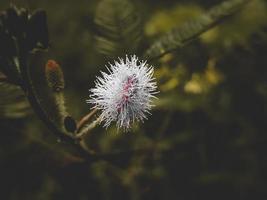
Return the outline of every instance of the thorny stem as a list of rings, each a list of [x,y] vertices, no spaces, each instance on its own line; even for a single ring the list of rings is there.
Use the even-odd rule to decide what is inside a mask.
[[[89,121],[94,114],[96,114],[97,110],[98,109],[94,109],[86,115],[79,121],[77,125],[77,129],[76,132],[79,133],[82,129]]]

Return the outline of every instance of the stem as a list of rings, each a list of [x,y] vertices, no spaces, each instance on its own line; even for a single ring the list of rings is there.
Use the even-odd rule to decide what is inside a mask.
[[[93,129],[100,123],[101,119],[99,116],[95,121],[91,122],[87,127],[82,130],[84,131],[82,131],[76,135],[77,140],[78,139],[82,139],[89,134],[92,129]]]
[[[94,109],[86,115],[78,122],[77,127],[77,131],[75,132],[79,133],[82,129],[88,122],[93,115],[97,112],[97,109]]]
[[[35,93],[32,83],[29,68],[26,62],[26,55],[22,55],[20,60],[21,74],[23,78],[23,85],[21,86],[25,93],[28,99],[28,100],[32,107],[35,112],[46,125],[59,139],[61,141],[71,145],[72,146],[78,151],[79,155],[85,158],[91,157],[90,156],[90,155],[83,147],[78,144],[73,136],[65,134],[62,130],[60,130],[58,126],[50,119],[46,112],[41,105],[39,100]]]

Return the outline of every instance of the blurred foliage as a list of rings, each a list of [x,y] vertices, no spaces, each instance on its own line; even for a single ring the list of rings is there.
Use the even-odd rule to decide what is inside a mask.
[[[215,6],[211,8],[203,14],[199,15],[193,19],[185,22],[181,25],[175,27],[165,34],[156,40],[145,52],[145,57],[150,60],[161,56],[167,53],[176,49],[180,49],[199,36],[199,35],[215,26],[220,23],[224,20],[236,14],[244,6],[250,2],[246,0],[231,0],[229,1],[225,1],[220,4]]]
[[[0,97],[0,118],[22,118],[27,117],[30,113],[31,115],[31,109],[24,95],[24,94],[18,86],[16,86],[6,83],[0,83],[0,92],[1,90]]]
[[[95,12],[95,21],[97,31],[96,38],[96,49],[101,53],[105,55],[113,57],[117,56],[121,56],[125,54],[131,54],[135,53],[139,44],[141,37],[142,32],[141,25],[141,20],[138,14],[138,11],[132,3],[131,1],[125,0],[102,0],[98,5]]]
[[[220,47],[225,47],[225,48],[229,46],[229,49],[233,45],[242,43],[244,44],[248,42],[251,35],[258,32],[261,27],[266,26],[266,22],[267,16],[266,9],[267,9],[265,1],[253,1],[248,4],[250,5],[243,8],[238,15],[234,16],[232,20],[226,22],[220,26],[214,28],[214,29],[210,30],[201,37],[204,43],[208,43],[210,45],[216,45],[218,49]]]
[[[122,154],[121,159],[114,161],[99,161],[91,163],[84,163],[72,154],[71,149],[66,149],[34,115],[27,115],[31,111],[17,87],[8,83],[0,83],[0,130],[2,136],[0,149],[1,199],[81,199],[240,199],[244,200],[257,199],[266,199],[267,175],[266,143],[267,95],[267,4],[265,0],[252,0],[237,13],[218,25],[202,34],[199,39],[180,49],[167,54],[152,63],[155,67],[155,76],[159,85],[160,93],[152,114],[144,124],[136,124],[130,133],[119,133],[114,126],[106,130],[100,127],[96,128],[87,139],[88,147],[97,152],[112,153],[145,148],[144,152],[135,153],[131,156]],[[221,2],[208,0],[194,1],[151,1],[106,0],[96,1],[64,1],[26,0],[12,2],[32,10],[41,8],[47,11],[51,49],[45,54],[36,54],[30,62],[34,81],[40,84],[45,81],[40,75],[47,59],[56,59],[61,65],[65,75],[65,93],[68,110],[77,120],[91,110],[85,102],[88,97],[88,89],[93,86],[95,76],[99,74],[99,70],[105,70],[105,64],[115,56],[122,56],[126,53],[135,53],[140,54],[151,44],[167,32],[205,14],[207,8]],[[39,88],[36,92],[41,96],[45,96],[47,88]],[[0,1],[1,11],[8,6],[9,1]]]

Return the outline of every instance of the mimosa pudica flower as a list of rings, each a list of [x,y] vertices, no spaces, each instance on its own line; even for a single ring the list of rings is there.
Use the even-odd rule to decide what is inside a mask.
[[[157,86],[153,74],[154,70],[152,66],[150,66],[144,61],[139,61],[137,57],[134,55],[129,58],[127,55],[125,61],[120,58],[108,67],[107,66],[108,73],[101,71],[102,77],[97,77],[95,84],[95,88],[91,89],[90,99],[86,101],[94,106],[92,107],[101,111],[100,117],[100,121],[104,123],[104,127],[108,127],[114,120],[116,123],[118,128],[122,128],[127,131],[135,121],[144,121],[152,106],[152,100],[157,92]]]

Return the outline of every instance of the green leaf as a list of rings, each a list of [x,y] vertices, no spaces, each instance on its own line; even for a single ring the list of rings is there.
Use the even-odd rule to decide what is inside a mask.
[[[102,54],[107,55],[111,57],[119,56],[126,53],[130,54],[136,51],[140,42],[142,34],[142,29],[141,20],[135,7],[130,1],[126,0],[102,0],[99,4],[96,10],[95,18],[95,22],[97,31],[96,37],[96,47],[98,51]]]
[[[20,88],[20,87],[3,82],[0,82],[0,118],[22,118],[27,116],[32,113],[32,110],[31,110],[28,102],[25,97],[24,93]]]
[[[244,5],[251,0],[231,0],[223,2],[219,5],[212,8],[206,13],[191,21],[190,21],[179,27],[177,27],[172,30],[164,35],[153,43],[145,53],[145,58],[149,60],[159,57],[173,50],[181,48],[204,32],[208,30],[221,22],[228,17],[234,14],[241,9],[243,5]]]

